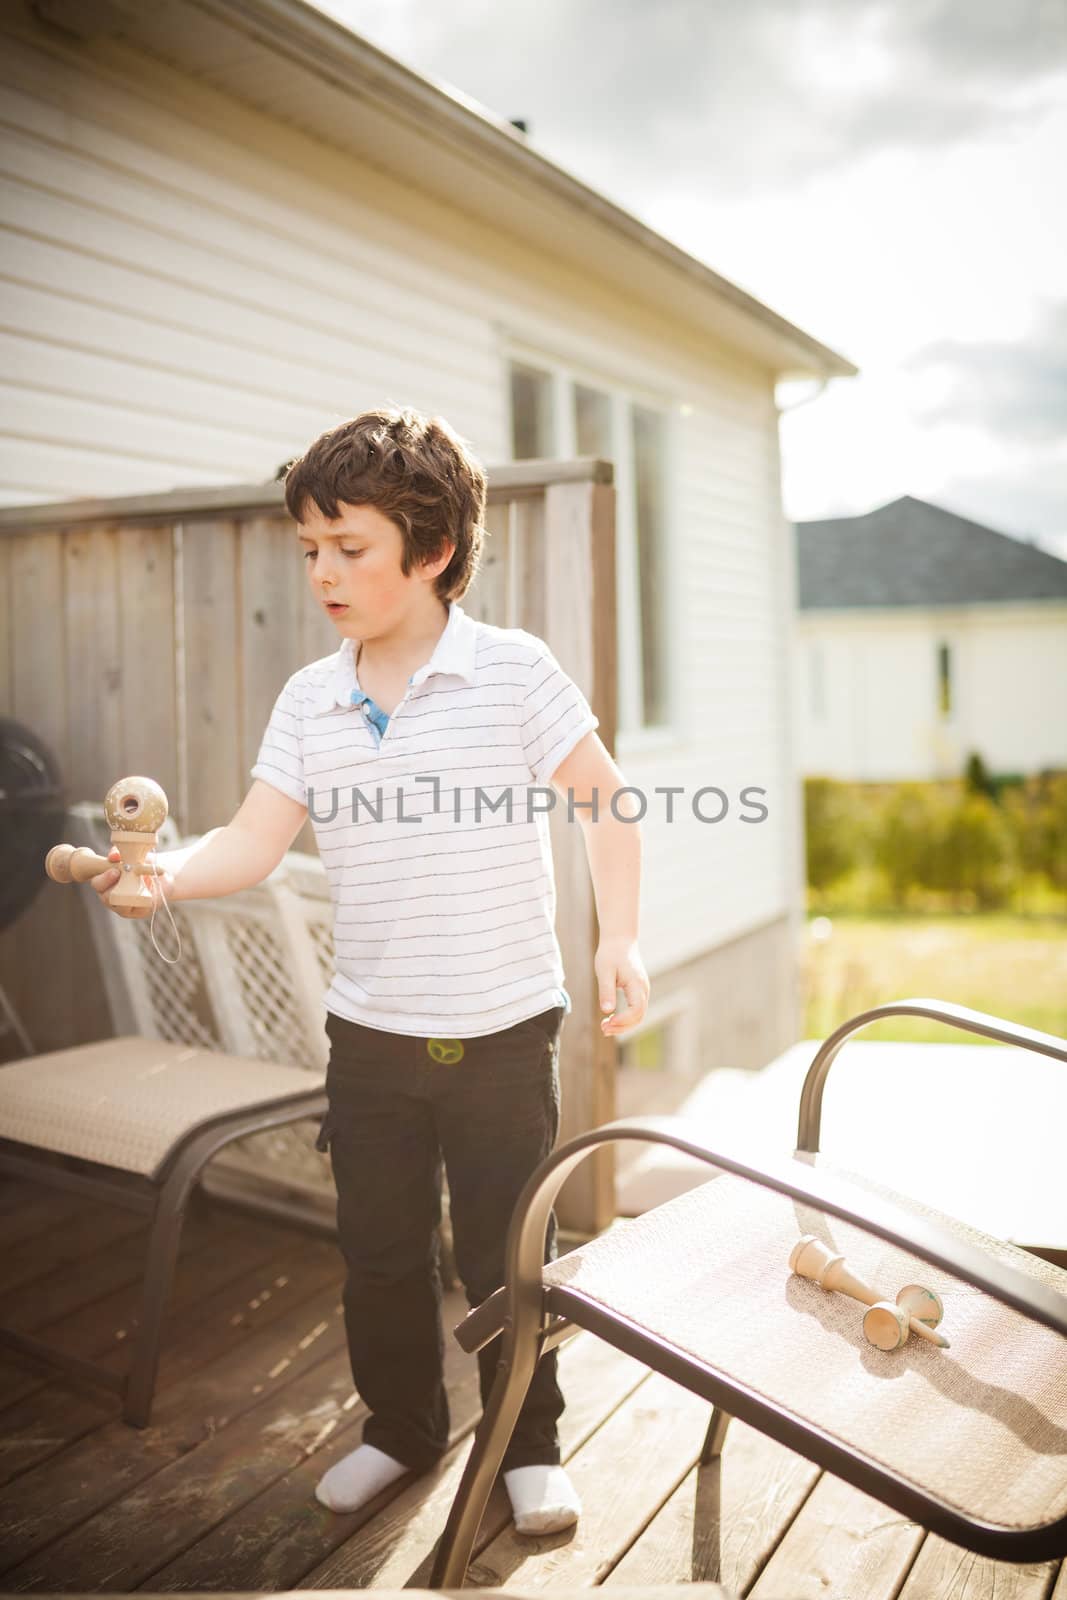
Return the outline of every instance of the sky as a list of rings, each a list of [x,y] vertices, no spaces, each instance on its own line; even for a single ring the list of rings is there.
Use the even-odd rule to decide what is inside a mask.
[[[782,421],[783,497],[791,520],[857,514],[907,493],[1067,555],[1067,0],[534,0],[319,0],[319,7],[418,71],[506,118],[527,118],[532,146],[861,368],[860,378],[837,380]],[[811,383],[780,387],[783,407],[814,394]]]

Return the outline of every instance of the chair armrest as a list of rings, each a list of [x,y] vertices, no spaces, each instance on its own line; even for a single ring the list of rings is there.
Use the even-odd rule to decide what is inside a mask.
[[[1067,1297],[1013,1266],[992,1256],[931,1217],[913,1214],[887,1198],[861,1189],[836,1176],[816,1172],[802,1161],[772,1162],[734,1157],[691,1137],[687,1123],[677,1117],[624,1118],[576,1137],[549,1156],[529,1179],[515,1207],[508,1236],[506,1266],[507,1322],[541,1308],[543,1252],[549,1215],[562,1184],[591,1152],[611,1142],[637,1140],[668,1145],[708,1164],[820,1209],[909,1251],[1063,1335],[1067,1335]]]
[[[988,1014],[949,1002],[927,998],[910,998],[874,1007],[845,1021],[822,1043],[810,1065],[801,1090],[796,1151],[813,1154],[819,1150],[823,1090],[831,1067],[844,1043],[853,1035],[875,1021],[894,1016],[914,1016],[942,1022],[955,1028],[1067,1062],[1067,1040]]]
[[[470,1354],[477,1352],[487,1344],[503,1330],[507,1316],[507,1288],[501,1287],[468,1314],[466,1318],[454,1328],[454,1336],[463,1350]]]

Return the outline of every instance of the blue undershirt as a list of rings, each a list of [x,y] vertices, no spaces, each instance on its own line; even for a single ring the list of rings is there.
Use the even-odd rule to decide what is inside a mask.
[[[351,691],[350,702],[354,707],[363,709],[366,720],[373,729],[379,746],[389,721],[389,714],[380,708],[372,698],[359,688],[357,680],[357,687]],[[409,687],[414,679],[409,678]]]

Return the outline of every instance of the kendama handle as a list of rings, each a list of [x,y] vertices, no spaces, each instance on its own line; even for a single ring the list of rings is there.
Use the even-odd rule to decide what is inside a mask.
[[[790,1266],[795,1273],[819,1284],[826,1289],[842,1293],[869,1306],[879,1302],[884,1298],[862,1280],[855,1276],[846,1265],[843,1256],[832,1251],[821,1241],[814,1236],[804,1236],[790,1255]]]
[[[70,844],[59,844],[51,849],[46,856],[45,868],[47,875],[56,882],[65,884],[70,882],[85,883],[115,865],[86,847],[76,847]]]
[[[45,868],[47,875],[57,883],[85,883],[104,872],[121,865],[97,854],[87,847],[76,847],[70,844],[59,844],[51,849],[46,856]],[[139,873],[146,875],[157,875],[158,869],[153,862],[143,862],[138,869]]]
[[[938,1331],[930,1327],[914,1315],[910,1315],[908,1319],[911,1332],[939,1348],[949,1348],[949,1340]]]

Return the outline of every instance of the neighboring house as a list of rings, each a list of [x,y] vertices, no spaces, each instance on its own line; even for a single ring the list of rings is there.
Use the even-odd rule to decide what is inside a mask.
[[[610,457],[618,481],[619,757],[630,781],[649,794],[642,940],[655,982],[642,1060],[700,1068],[767,1061],[797,1037],[797,931],[803,888],[799,787],[788,712],[794,579],[791,533],[781,513],[776,379],[850,376],[853,366],[536,152],[516,128],[426,80],[298,0],[1,0],[6,235],[2,273],[7,415],[0,438],[0,497],[8,503],[267,479],[322,429],[373,404],[394,400],[447,416],[490,464],[532,455]],[[697,820],[688,803],[698,788],[721,788],[730,808],[722,822]],[[740,791],[762,788],[768,819],[754,826]],[[667,824],[664,786],[684,788],[676,821]],[[712,818],[721,805],[712,794],[697,804]]]
[[[799,603],[799,653],[795,705],[799,757],[804,774],[877,781],[958,777],[970,753],[977,752],[991,773],[1030,773],[1046,768],[1067,768],[1067,561],[919,499],[907,496],[860,516],[796,524]]]

